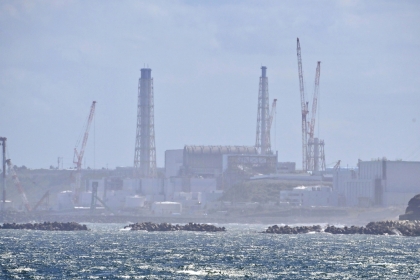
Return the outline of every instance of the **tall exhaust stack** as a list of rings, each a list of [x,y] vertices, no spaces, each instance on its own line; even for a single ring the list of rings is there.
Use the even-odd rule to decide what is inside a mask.
[[[154,106],[153,83],[153,79],[151,76],[151,68],[141,68],[141,76],[138,83],[138,101],[136,139],[135,146],[134,169],[134,177],[139,178],[151,178],[156,177],[157,173],[156,166],[156,153],[155,144],[154,121]]]
[[[269,104],[268,81],[267,74],[266,76],[267,67],[263,66],[261,67],[262,73],[260,80],[259,86],[258,105],[257,122],[256,143],[255,145],[261,155],[271,154],[270,133],[270,121]]]

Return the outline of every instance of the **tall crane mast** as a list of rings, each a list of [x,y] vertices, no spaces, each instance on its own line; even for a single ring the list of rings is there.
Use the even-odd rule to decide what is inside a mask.
[[[276,109],[276,105],[277,99],[274,99],[272,103],[271,111],[270,115],[268,128],[269,126],[270,130],[271,131],[272,124],[274,116]]]
[[[303,72],[302,66],[301,49],[300,45],[299,38],[297,38],[297,51],[298,67],[299,81],[300,91],[301,103],[302,125],[302,168],[305,172],[308,168],[307,159],[307,122],[306,117],[308,113],[308,102],[306,102],[304,91],[304,87]]]
[[[26,209],[29,212],[33,211],[32,210],[25,193],[23,188],[14,169],[13,165],[10,159],[7,159],[6,162],[8,166],[10,174],[11,174],[13,181],[19,192],[21,196]]]
[[[74,149],[74,153],[73,162],[76,166],[75,186],[74,187],[74,200],[77,201],[78,197],[78,193],[81,187],[81,175],[82,163],[83,157],[89,134],[90,127],[94,114],[95,109],[96,101],[93,101],[91,106],[90,113],[88,118],[84,135],[82,143],[80,150],[80,152],[77,151],[77,148],[79,141],[77,143],[75,148]]]
[[[315,124],[317,108],[318,97],[319,93],[320,70],[320,66],[321,62],[319,61],[318,60],[317,65],[315,79],[315,85],[314,90],[312,107],[311,116],[311,121],[309,127],[309,132],[308,132],[310,139],[314,139]]]
[[[271,132],[272,124],[274,116],[276,109],[276,105],[277,99],[274,99],[272,103],[272,105],[270,115],[268,121],[268,129],[266,137],[267,137],[266,143],[267,143],[271,150]]]
[[[308,170],[313,171],[325,170],[325,157],[324,146],[325,144],[323,140],[318,139],[315,135],[315,125],[317,109],[318,100],[319,92],[320,70],[320,66],[321,62],[318,60],[316,70],[314,91],[312,105],[311,116],[311,120],[309,124],[308,130],[309,129],[308,133],[309,137],[307,151],[307,166]]]

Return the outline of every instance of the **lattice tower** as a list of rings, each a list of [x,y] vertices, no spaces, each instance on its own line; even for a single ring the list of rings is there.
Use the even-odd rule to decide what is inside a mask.
[[[256,140],[255,145],[259,153],[263,155],[267,154],[271,154],[270,127],[271,123],[270,122],[269,101],[268,82],[268,78],[266,74],[267,67],[263,66],[261,67],[262,73],[262,77],[261,75],[259,85],[258,104],[257,119]]]
[[[156,177],[157,173],[156,164],[155,131],[154,130],[154,103],[153,80],[151,76],[151,68],[141,68],[141,76],[138,83],[138,95],[137,118],[137,123],[135,147],[134,166],[134,176],[138,178],[145,178]]]

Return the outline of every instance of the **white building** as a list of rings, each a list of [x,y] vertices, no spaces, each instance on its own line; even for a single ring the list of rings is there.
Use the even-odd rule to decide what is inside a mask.
[[[318,206],[331,206],[336,204],[336,200],[331,187],[325,186],[312,186],[310,187],[300,186],[292,189],[294,190],[288,190],[280,191],[280,203],[287,203],[292,206],[301,206],[305,207]]]
[[[163,202],[154,202],[151,209],[154,214],[159,215],[167,215],[181,213],[182,211],[182,207],[181,203],[175,202],[170,202],[167,201]]]
[[[126,196],[125,201],[125,208],[132,209],[138,209],[144,207],[145,203],[145,197],[134,195],[136,196]]]

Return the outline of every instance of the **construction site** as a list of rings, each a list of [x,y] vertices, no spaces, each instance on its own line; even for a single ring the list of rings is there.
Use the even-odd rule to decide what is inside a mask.
[[[301,45],[298,37],[296,47],[299,87],[296,91],[300,98],[300,113],[296,112],[295,118],[301,118],[301,138],[302,148],[301,169],[296,169],[296,162],[283,161],[282,156],[272,149],[273,136],[272,129],[276,114],[277,98],[270,99],[268,88],[268,67],[262,65],[260,78],[256,77],[256,129],[254,145],[223,145],[219,142],[212,145],[186,145],[177,149],[165,150],[164,167],[157,167],[155,137],[154,106],[154,93],[152,68],[141,68],[138,83],[137,119],[134,144],[133,165],[129,167],[118,167],[114,170],[83,169],[82,164],[91,126],[95,113],[96,101],[92,102],[82,136],[74,146],[73,169],[63,170],[58,157],[57,167],[49,170],[31,170],[14,166],[11,159],[6,158],[7,137],[1,137],[2,155],[2,186],[1,209],[2,214],[13,212],[31,215],[35,213],[80,216],[115,216],[133,215],[141,217],[201,218],[254,217],[268,214],[274,217],[331,216],[343,217],[348,214],[344,209],[354,208],[363,209],[375,209],[391,207],[405,207],[408,200],[420,191],[420,162],[390,161],[385,158],[357,162],[357,168],[342,168],[339,159],[331,159],[333,166],[326,166],[325,142],[316,133],[318,100],[320,95],[321,61],[316,61],[312,98],[308,100],[304,80]],[[45,180],[44,184],[32,183],[34,175]]]

